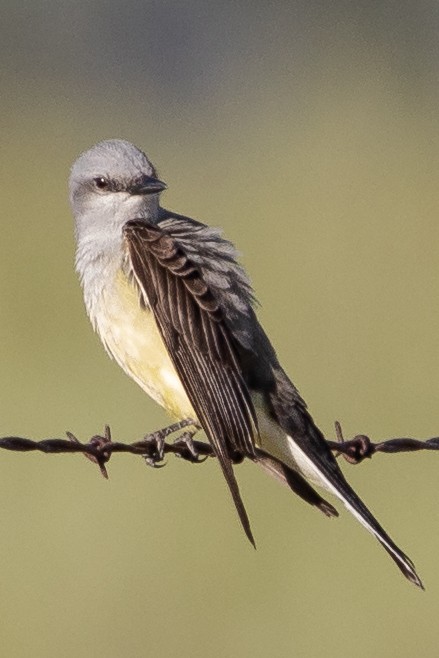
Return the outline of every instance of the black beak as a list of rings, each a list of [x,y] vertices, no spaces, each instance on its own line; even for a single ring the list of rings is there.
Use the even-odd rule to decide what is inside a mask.
[[[167,188],[167,185],[163,182],[155,178],[147,176],[143,176],[143,177],[135,182],[132,186],[130,190],[132,194],[147,195],[161,192]]]

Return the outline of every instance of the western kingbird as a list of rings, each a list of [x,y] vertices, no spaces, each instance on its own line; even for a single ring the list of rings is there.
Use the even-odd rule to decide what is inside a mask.
[[[160,193],[167,187],[158,178],[154,167],[143,152],[127,141],[116,139],[100,142],[82,154],[73,165],[69,182],[71,203],[76,226],[76,267],[82,284],[87,312],[108,353],[139,386],[178,420],[191,419],[204,430],[219,461],[247,536],[254,542],[233,469],[233,462],[239,455],[258,462],[258,451],[263,451],[281,462],[295,474],[292,488],[304,498],[330,515],[336,515],[334,508],[317,494],[311,485],[319,485],[339,498],[353,515],[376,537],[410,581],[422,587],[413,563],[396,545],[376,520],[345,479],[321,432],[314,423],[301,396],[280,365],[275,352],[255,315],[253,291],[243,268],[238,264],[234,247],[219,231],[192,219],[169,211],[160,206]]]

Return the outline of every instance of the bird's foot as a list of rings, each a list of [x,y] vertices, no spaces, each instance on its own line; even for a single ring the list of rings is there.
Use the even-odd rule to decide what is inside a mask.
[[[144,442],[147,446],[147,450],[144,457],[146,464],[154,468],[160,468],[166,465],[165,463],[161,464],[164,458],[165,446],[166,438],[170,435],[186,427],[190,426],[199,427],[197,423],[192,419],[188,418],[156,431],[144,437]],[[186,432],[185,434],[190,434],[190,432]]]
[[[161,468],[167,464],[162,462],[164,458],[164,450],[166,435],[162,433],[165,430],[159,430],[144,437],[144,442],[147,447],[147,452],[144,456],[146,464],[154,468]]]
[[[196,429],[192,431],[186,431],[178,437],[174,442],[174,446],[182,446],[184,450],[175,453],[177,457],[179,457],[196,464],[203,463],[209,457],[206,455],[202,456],[196,446],[194,440],[193,442],[193,437],[199,429]]]

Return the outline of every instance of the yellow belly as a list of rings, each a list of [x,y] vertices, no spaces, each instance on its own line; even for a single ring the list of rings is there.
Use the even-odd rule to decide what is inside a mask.
[[[166,349],[158,329],[152,312],[140,306],[138,290],[127,278],[123,272],[119,271],[111,286],[107,286],[103,293],[95,318],[96,328],[108,352],[131,378],[138,383],[144,391],[176,418],[181,419],[189,417],[196,419],[195,413],[172,363]]]

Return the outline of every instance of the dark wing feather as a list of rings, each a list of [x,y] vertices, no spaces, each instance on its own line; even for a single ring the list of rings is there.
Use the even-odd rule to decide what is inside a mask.
[[[242,376],[232,335],[224,319],[222,308],[204,279],[201,270],[193,264],[180,245],[172,236],[155,225],[149,224],[142,220],[132,220],[125,225],[124,231],[133,273],[147,304],[151,307],[168,352],[197,416],[217,455],[245,531],[250,541],[254,544],[249,522],[232,467],[232,458],[244,455],[256,460],[255,439],[257,432],[256,415],[247,386]]]

